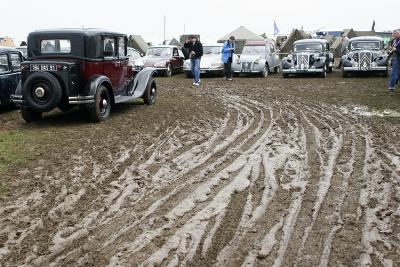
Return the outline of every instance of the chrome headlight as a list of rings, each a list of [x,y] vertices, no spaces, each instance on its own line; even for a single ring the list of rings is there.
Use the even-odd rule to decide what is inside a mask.
[[[353,58],[354,57],[354,53],[352,52],[351,51],[348,55],[349,58]]]
[[[289,54],[287,58],[290,60],[292,60],[293,59],[293,55],[291,54]]]
[[[259,64],[259,59],[258,59],[254,61],[254,64]]]
[[[314,59],[317,60],[319,59],[319,54],[314,54]]]

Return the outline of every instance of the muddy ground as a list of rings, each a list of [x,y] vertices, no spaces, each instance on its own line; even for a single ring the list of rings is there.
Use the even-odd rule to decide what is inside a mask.
[[[160,77],[158,103],[151,107],[136,103],[123,104],[114,109],[111,117],[106,123],[90,124],[78,110],[64,114],[57,112],[46,115],[44,121],[36,124],[25,124],[16,110],[0,111],[0,141],[18,158],[6,161],[9,155],[2,155],[4,164],[0,177],[0,266],[211,266],[400,266],[400,119],[384,109],[400,110],[400,92],[386,93],[387,79],[378,77],[342,78],[338,71],[327,78],[303,78],[283,80],[280,75],[271,75],[267,78],[245,77],[228,82],[220,78],[204,78],[200,90],[191,86],[191,81],[180,75],[167,79]],[[374,114],[375,110],[389,116],[364,116]],[[17,137],[12,139],[6,137],[13,134]]]

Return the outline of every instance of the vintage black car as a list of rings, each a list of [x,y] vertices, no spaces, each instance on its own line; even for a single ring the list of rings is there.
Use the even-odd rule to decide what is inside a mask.
[[[384,50],[384,39],[380,37],[369,36],[371,37],[356,37],[349,40],[349,44],[347,48],[347,53],[342,58],[342,65],[343,77],[347,77],[351,74],[360,73],[376,73],[381,74],[384,76],[388,76],[388,56]]]
[[[334,57],[330,50],[329,44],[326,40],[322,39],[305,39],[294,42],[293,53],[290,54],[282,60],[282,68],[283,78],[287,78],[291,73],[292,75],[301,74],[317,73],[325,79],[327,72],[332,72],[334,63]]]
[[[127,35],[120,33],[96,29],[56,29],[54,30],[43,30],[30,33],[28,37],[28,60],[21,65],[21,81],[13,98],[13,102],[20,106],[23,118],[28,122],[41,119],[43,112],[47,112],[57,107],[63,111],[67,111],[77,105],[86,112],[92,120],[97,122],[105,119],[109,116],[111,108],[114,104],[125,102],[138,98],[143,98],[145,104],[151,105],[155,102],[157,87],[153,75],[156,69],[146,68],[135,74],[127,56]]]
[[[0,106],[4,106],[12,104],[10,100],[10,96],[14,93],[18,84],[20,80],[20,66],[23,59],[21,52],[15,49],[9,48],[0,48]]]

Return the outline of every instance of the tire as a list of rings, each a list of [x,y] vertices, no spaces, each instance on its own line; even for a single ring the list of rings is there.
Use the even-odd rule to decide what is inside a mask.
[[[21,111],[22,117],[27,123],[35,122],[36,121],[40,121],[42,118],[42,113],[40,112],[35,111],[29,108],[24,107],[20,109],[22,110]]]
[[[274,73],[277,74],[280,72],[280,66],[278,66],[274,68]]]
[[[145,93],[143,99],[144,103],[147,105],[152,105],[155,103],[157,95],[157,87],[155,79],[154,79],[151,77],[148,82]]]
[[[289,78],[289,74],[287,73],[282,73],[283,80],[284,79],[285,79]]]
[[[172,76],[172,69],[171,64],[168,64],[167,66],[167,70],[165,72],[165,77],[169,77]]]
[[[90,120],[93,122],[99,122],[103,121],[109,117],[111,110],[111,98],[107,88],[103,85],[100,85],[97,90],[96,92],[94,105],[88,108]]]
[[[349,74],[347,72],[343,71],[342,72],[342,77],[344,78],[348,78],[349,76]]]
[[[60,83],[55,76],[49,73],[45,72],[36,72],[29,76],[23,86],[23,95],[28,107],[38,112],[47,112],[53,109],[61,102],[62,96],[62,88]]]
[[[328,73],[332,73],[333,71],[333,67],[329,67],[328,69]]]
[[[382,71],[382,76],[384,77],[388,77],[388,72],[389,74],[388,69],[384,70],[386,71]]]
[[[261,73],[261,77],[262,77],[266,78],[269,74],[269,66],[267,62],[264,67],[264,69]]]

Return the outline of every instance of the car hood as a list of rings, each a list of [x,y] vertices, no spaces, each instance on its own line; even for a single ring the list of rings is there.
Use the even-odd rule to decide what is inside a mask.
[[[142,60],[146,66],[152,66],[157,63],[160,62],[164,62],[168,61],[169,58],[165,57],[156,57],[146,56],[142,58]]]
[[[240,61],[245,62],[251,62],[256,60],[260,60],[264,57],[261,55],[241,55],[240,57]]]

